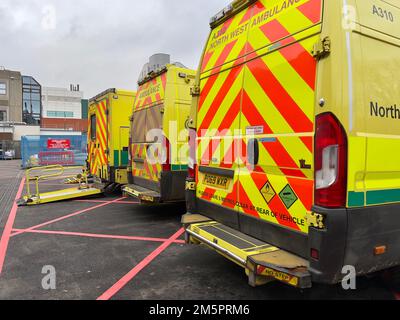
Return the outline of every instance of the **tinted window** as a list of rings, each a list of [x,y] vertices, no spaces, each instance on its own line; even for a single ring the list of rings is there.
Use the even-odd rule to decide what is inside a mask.
[[[95,140],[96,138],[96,115],[92,115],[90,121],[91,137],[92,140]]]
[[[134,112],[131,133],[132,131],[132,142],[135,143],[141,143],[145,142],[146,130],[146,110],[141,110],[141,111]]]

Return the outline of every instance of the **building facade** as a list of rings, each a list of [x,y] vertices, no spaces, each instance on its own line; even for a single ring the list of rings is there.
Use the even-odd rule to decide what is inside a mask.
[[[15,122],[19,123],[22,122],[22,77],[20,72],[7,70],[0,68],[0,122],[9,122],[7,123]]]
[[[43,107],[42,114],[42,121],[41,126],[45,129],[49,129],[69,131],[87,132],[87,120],[83,118],[84,112],[84,107],[83,92],[79,91],[78,87],[71,86],[69,90],[65,88],[43,87],[42,92],[42,103]]]
[[[22,135],[33,135],[40,134],[41,102],[41,87],[39,83],[31,77],[27,76],[22,76],[19,71],[13,71],[0,68],[0,160],[6,151],[11,151],[17,159],[20,157],[20,143]]]
[[[23,105],[22,112],[22,120],[28,125],[33,125],[40,126],[42,115],[42,104],[41,100],[42,90],[41,86],[33,77],[29,76],[22,76],[22,84],[23,100],[22,107]]]

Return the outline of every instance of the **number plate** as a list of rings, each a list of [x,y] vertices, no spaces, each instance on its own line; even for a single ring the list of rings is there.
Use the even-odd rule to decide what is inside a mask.
[[[231,178],[220,176],[208,174],[206,174],[204,175],[203,184],[211,187],[218,188],[222,189],[227,190],[229,189],[231,181]]]
[[[262,272],[261,273],[262,275],[271,277],[283,282],[284,282],[290,285],[297,287],[299,283],[299,278],[294,276],[289,275],[285,273],[268,268],[264,268],[266,269]]]

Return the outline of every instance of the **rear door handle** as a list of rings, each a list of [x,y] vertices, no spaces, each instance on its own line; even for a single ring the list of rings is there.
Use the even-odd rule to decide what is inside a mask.
[[[253,139],[255,138],[248,140],[247,151],[247,157],[249,164],[253,165],[254,166],[258,165],[259,161],[259,143],[258,139]]]

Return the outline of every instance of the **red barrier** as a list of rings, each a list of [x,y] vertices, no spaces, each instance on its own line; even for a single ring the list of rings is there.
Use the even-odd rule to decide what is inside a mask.
[[[74,153],[70,151],[65,151],[67,152],[40,152],[39,155],[39,165],[43,166],[54,165],[74,165],[75,163],[75,157]]]

